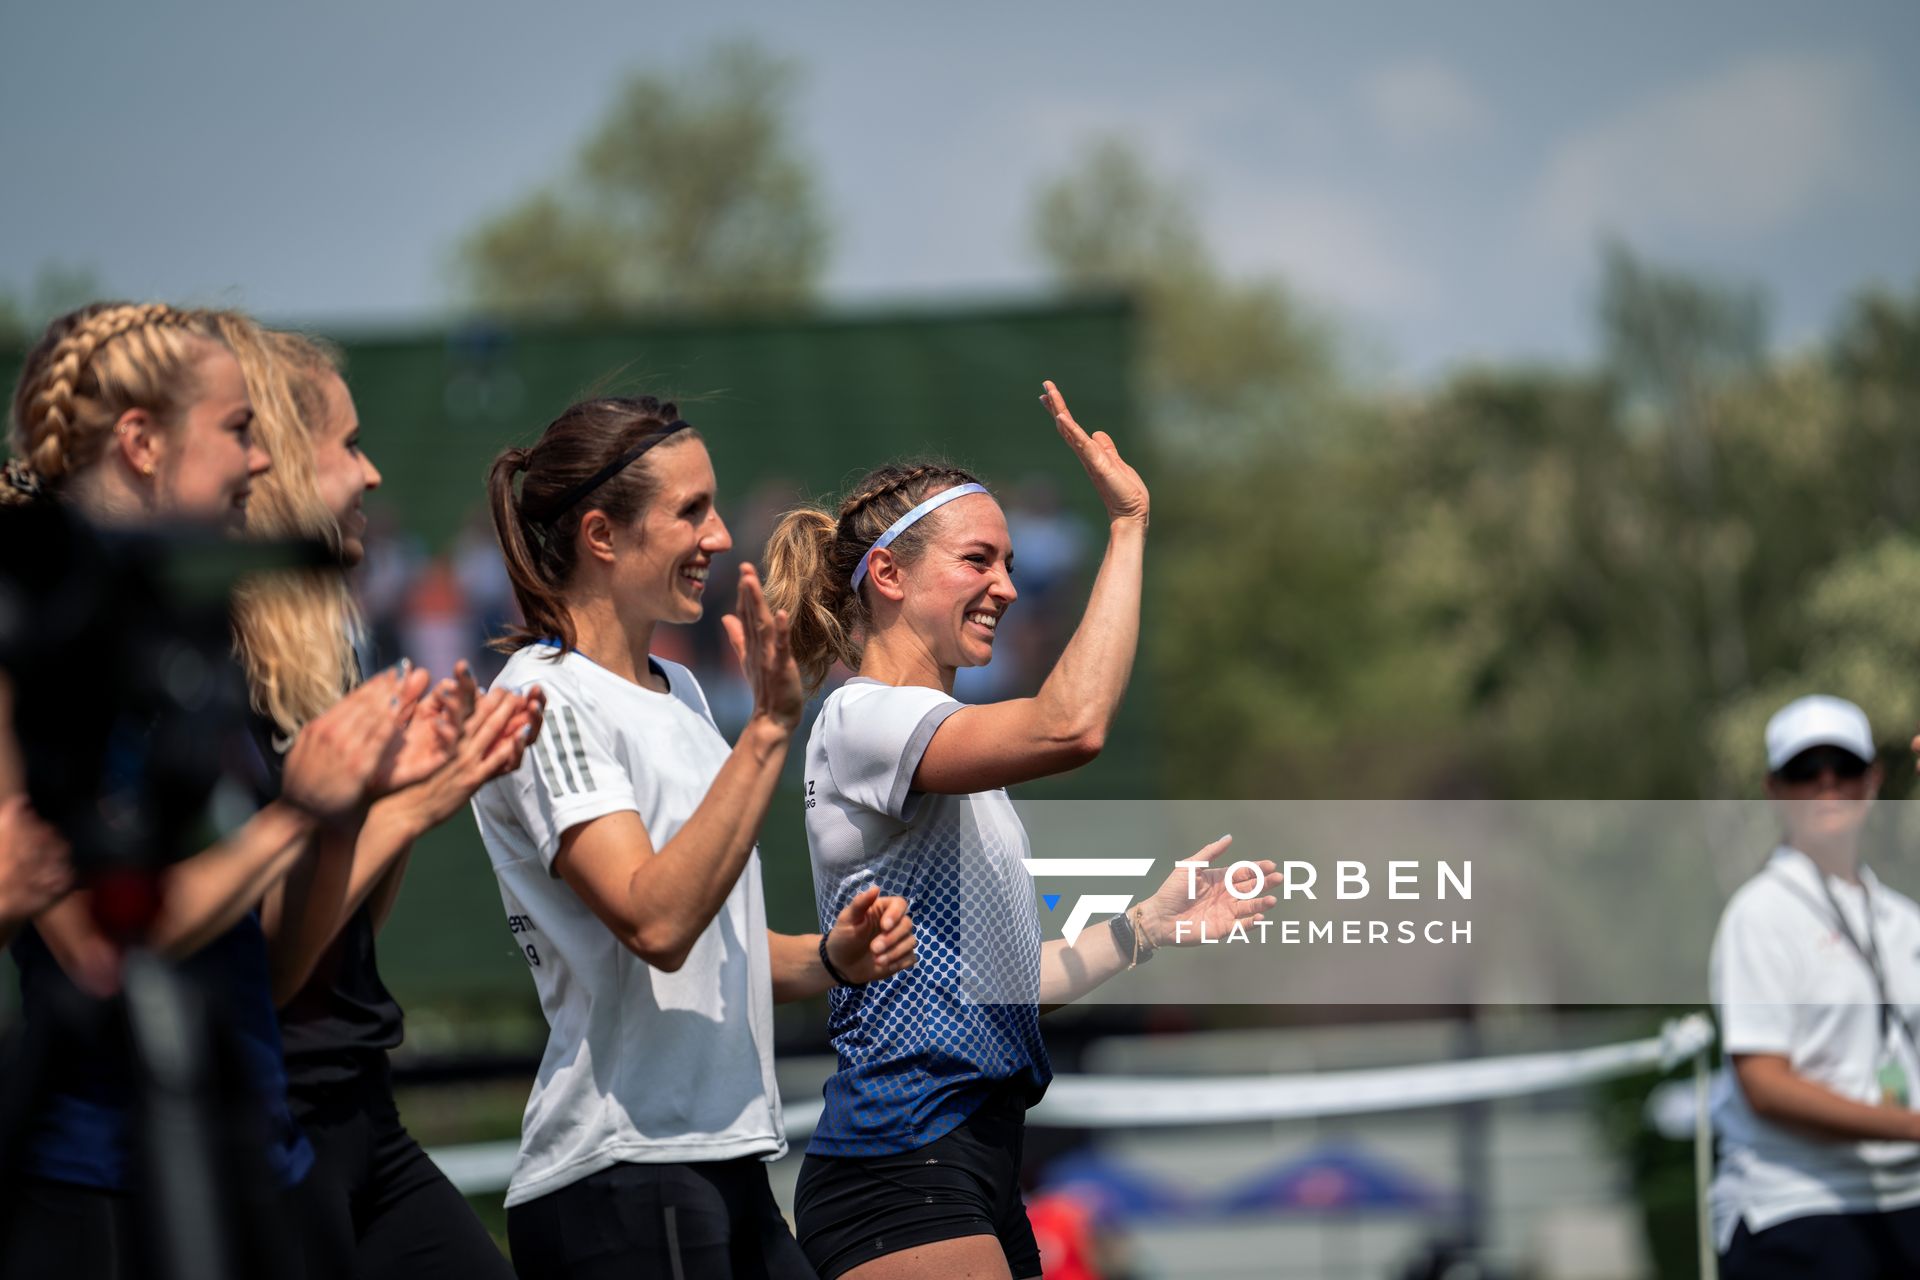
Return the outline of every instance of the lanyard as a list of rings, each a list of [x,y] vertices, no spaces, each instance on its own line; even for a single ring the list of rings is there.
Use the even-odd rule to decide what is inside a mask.
[[[1897,1023],[1911,1047],[1920,1053],[1920,1045],[1902,1013],[1892,1001],[1879,953],[1871,892],[1864,878],[1860,881],[1866,917],[1866,941],[1864,945],[1855,935],[1829,885],[1825,872],[1816,867],[1819,884],[1836,928],[1868,968],[1874,982],[1879,1004],[1880,1035],[1883,1048],[1890,1044],[1890,1028]],[[1780,883],[1804,903],[1823,921],[1827,913],[1785,873],[1779,876]]]

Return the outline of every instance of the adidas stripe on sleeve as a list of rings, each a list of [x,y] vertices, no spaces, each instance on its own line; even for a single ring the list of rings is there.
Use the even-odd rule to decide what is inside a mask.
[[[570,828],[610,813],[639,809],[627,770],[616,758],[603,729],[571,702],[554,700],[550,691],[544,728],[512,778],[515,806],[540,854],[542,862],[550,871],[562,835]]]

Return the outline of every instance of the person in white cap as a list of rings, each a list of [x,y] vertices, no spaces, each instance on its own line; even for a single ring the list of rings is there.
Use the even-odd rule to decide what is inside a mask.
[[[1860,708],[1839,698],[1816,696],[1796,700],[1776,713],[1766,728],[1767,794],[1780,814],[1784,836],[1762,870],[1736,892],[1721,918],[1712,949],[1710,979],[1727,1064],[1716,1084],[1712,1109],[1720,1155],[1711,1195],[1724,1278],[1920,1276],[1920,1113],[1911,1108],[1920,1065],[1912,1032],[1920,1010],[1920,910],[1913,900],[1884,886],[1860,860],[1861,831],[1883,780],[1869,723]]]

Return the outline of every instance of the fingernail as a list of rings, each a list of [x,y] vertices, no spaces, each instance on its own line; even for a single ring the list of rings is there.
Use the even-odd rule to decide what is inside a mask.
[[[1233,839],[1230,833],[1217,838],[1216,843],[1223,841],[1227,841]]]
[[[530,739],[532,729],[532,725],[524,725],[518,732],[519,739],[524,742]]]
[[[400,672],[403,676],[409,672],[412,666],[410,658],[403,657],[398,664]]]

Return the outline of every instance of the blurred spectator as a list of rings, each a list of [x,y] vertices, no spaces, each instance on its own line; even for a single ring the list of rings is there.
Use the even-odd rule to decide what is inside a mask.
[[[450,674],[459,658],[477,658],[476,627],[452,564],[445,556],[433,557],[413,582],[407,594],[401,625],[401,653],[439,678]]]
[[[486,507],[477,506],[464,524],[452,552],[454,574],[467,607],[472,634],[469,638],[470,658],[476,678],[483,687],[490,685],[506,657],[486,648],[487,641],[500,634],[518,619],[518,608]]]
[[[1058,1193],[1033,1197],[1027,1205],[1027,1216],[1041,1256],[1043,1280],[1108,1280],[1107,1274],[1096,1267],[1097,1245],[1095,1214],[1093,1208],[1072,1195]]]
[[[390,506],[376,502],[367,504],[368,527],[363,539],[366,554],[354,584],[369,635],[373,669],[397,661],[403,655],[401,622],[409,592],[426,555],[421,539],[400,525]]]
[[[1911,1108],[1917,1063],[1910,1002],[1920,990],[1920,906],[1881,883],[1861,862],[1861,832],[1882,780],[1868,719],[1857,705],[1833,697],[1807,697],[1781,708],[1766,727],[1767,791],[1780,820],[1783,836],[1761,870],[1736,892],[1722,915],[1711,953],[1710,976],[1726,1063],[1716,1084],[1712,1114],[1721,1154],[1712,1189],[1715,1232],[1725,1279],[1815,1274],[1838,1279],[1920,1274],[1920,1114]]]

